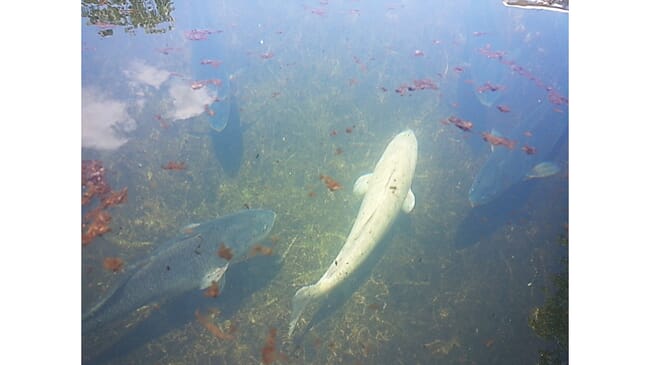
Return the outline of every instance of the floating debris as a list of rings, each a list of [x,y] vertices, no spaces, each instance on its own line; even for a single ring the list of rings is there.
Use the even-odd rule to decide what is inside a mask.
[[[124,262],[121,258],[115,257],[106,257],[103,262],[103,266],[105,269],[113,272],[117,272],[122,270],[124,263]]]
[[[268,256],[272,255],[273,251],[272,248],[257,244],[252,247],[250,252],[249,257],[253,257],[259,255],[263,255]]]
[[[493,146],[497,146],[501,145],[506,147],[510,149],[512,149],[515,147],[516,141],[503,137],[500,136],[496,133],[483,132],[481,135],[482,135],[483,139],[489,143]]]
[[[232,334],[223,332],[218,326],[211,322],[209,318],[201,315],[197,308],[195,311],[195,316],[199,323],[205,327],[208,331],[216,337],[223,340],[231,340],[235,338]]]
[[[336,191],[342,189],[342,185],[329,176],[320,174],[320,178],[324,183],[329,190],[332,191]]]
[[[227,246],[222,242],[218,250],[218,256],[225,259],[225,260],[230,261],[234,255],[233,254],[232,249]]]
[[[216,281],[212,281],[211,285],[207,288],[204,291],[204,295],[207,297],[216,298],[219,294],[220,292],[218,284]]]
[[[186,168],[186,164],[183,162],[181,162],[169,161],[167,164],[162,166],[163,169],[168,170],[175,170],[179,171],[187,169]]]
[[[121,204],[127,201],[127,192],[128,188],[126,187],[120,191],[108,193],[110,194],[102,199],[102,204],[103,208],[106,208],[115,205]]]
[[[284,354],[276,350],[276,345],[277,329],[272,327],[269,330],[265,343],[264,347],[262,349],[262,363],[266,365],[270,364],[276,361],[276,360],[287,361],[288,357]]]

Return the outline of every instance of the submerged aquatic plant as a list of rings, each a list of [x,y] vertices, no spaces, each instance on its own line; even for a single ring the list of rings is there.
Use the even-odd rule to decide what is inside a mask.
[[[568,259],[564,257],[560,260],[565,269],[554,276],[553,280],[555,288],[555,292],[551,295],[547,295],[545,302],[543,306],[534,308],[529,319],[529,325],[537,335],[553,343],[549,349],[539,350],[539,364],[553,364],[568,363],[568,342],[569,338],[568,325]],[[560,244],[564,246],[568,246],[568,237],[564,236],[560,238]]]

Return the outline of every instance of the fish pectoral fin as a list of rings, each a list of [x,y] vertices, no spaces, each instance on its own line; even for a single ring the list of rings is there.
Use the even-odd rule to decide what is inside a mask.
[[[206,273],[202,279],[200,285],[200,289],[203,290],[211,286],[213,282],[218,283],[222,291],[225,283],[225,273],[228,268],[229,264],[228,262],[225,266],[218,267]]]
[[[355,183],[353,189],[354,194],[359,195],[363,195],[367,192],[369,184],[370,177],[372,176],[372,172],[367,174],[363,175],[358,178]]]
[[[560,171],[560,167],[554,162],[550,161],[544,161],[537,164],[526,173],[525,180],[537,178],[543,178],[555,175]]]
[[[402,205],[402,209],[405,213],[409,213],[414,209],[415,203],[415,198],[414,194],[410,188],[405,199]]]

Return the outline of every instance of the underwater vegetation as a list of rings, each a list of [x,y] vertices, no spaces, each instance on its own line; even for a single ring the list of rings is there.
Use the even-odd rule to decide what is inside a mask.
[[[484,120],[469,112],[461,90],[465,86],[472,97],[507,94],[495,84],[468,83],[470,65],[454,39],[443,29],[406,46],[396,31],[374,34],[380,44],[368,40],[367,18],[358,16],[360,10],[337,9],[326,14],[324,8],[290,7],[286,18],[270,13],[248,27],[239,9],[231,9],[222,2],[205,15],[215,15],[215,23],[184,25],[177,30],[166,30],[173,25],[171,2],[161,1],[144,13],[171,17],[150,29],[167,33],[143,40],[147,25],[119,25],[122,17],[132,20],[134,14],[109,10],[144,2],[82,1],[83,15],[96,8],[101,14],[88,15],[86,26],[103,39],[115,30],[114,40],[101,39],[103,46],[127,38],[149,63],[176,76],[189,73],[189,47],[208,40],[223,43],[226,51],[193,58],[192,66],[212,71],[244,68],[236,75],[238,107],[231,110],[241,115],[241,156],[235,173],[229,173],[216,148],[229,146],[225,137],[215,143],[215,133],[206,120],[177,121],[170,117],[170,96],[153,86],[141,86],[147,101],[128,110],[139,126],[128,135],[128,142],[112,152],[84,149],[83,160],[102,162],[87,166],[105,170],[111,186],[128,189],[128,203],[119,204],[120,195],[103,196],[101,185],[82,186],[82,199],[95,199],[96,207],[112,200],[116,205],[89,215],[82,232],[93,245],[85,245],[82,258],[82,295],[85,308],[94,305],[118,281],[127,267],[156,248],[157,243],[191,228],[193,223],[241,209],[264,208],[278,212],[278,222],[268,240],[248,249],[247,256],[266,256],[233,268],[227,285],[213,283],[176,303],[141,308],[100,335],[82,339],[83,358],[105,363],[233,363],[264,364],[380,363],[535,363],[544,338],[528,326],[532,307],[538,306],[536,326],[553,326],[542,305],[552,273],[557,272],[556,228],[563,221],[567,181],[560,178],[531,181],[537,187],[519,209],[508,203],[494,205],[504,218],[481,214],[473,220],[464,219],[472,210],[466,197],[474,178],[493,148],[496,151],[536,159],[544,151],[529,139],[538,132],[522,129],[522,133],[503,133],[517,143],[511,152],[507,141],[492,135]],[[355,179],[372,168],[389,137],[403,128],[413,128],[422,146],[414,179],[414,194],[419,198],[413,216],[401,216],[384,242],[381,252],[353,284],[332,297],[304,336],[292,344],[285,343],[293,296],[298,288],[316,281],[339,251],[362,200],[352,194]],[[92,38],[84,49],[86,59],[102,67],[97,77],[104,89],[121,90],[124,78],[113,77],[134,55],[106,62],[94,53]],[[527,110],[508,98],[494,103],[490,110],[505,124]],[[502,51],[468,49],[507,71],[525,71],[499,61],[511,47],[494,43]],[[212,76],[183,79],[187,93],[198,93],[217,82]],[[347,37],[325,37],[305,26],[312,26],[316,17],[319,27],[345,24]],[[454,245],[456,226],[472,233],[473,245],[460,249]],[[229,261],[234,253],[230,241],[214,241],[216,256]],[[374,9],[389,21],[407,17],[408,6],[402,9]],[[483,37],[482,27],[460,30],[470,38]],[[522,59],[511,57],[533,72],[541,71]],[[121,338],[123,327],[141,325]],[[208,108],[199,110],[204,116],[219,112]],[[83,206],[84,213],[94,209],[92,201]]]
[[[568,259],[563,257],[562,262],[563,266],[566,266],[565,270],[555,275],[553,281],[555,288],[555,292],[551,295],[547,295],[544,305],[533,309],[529,321],[530,328],[539,336],[549,341],[552,341],[552,345],[549,349],[539,350],[539,364],[551,364],[568,363],[568,342],[569,338],[568,325]],[[560,244],[564,246],[568,246],[568,238],[565,236],[560,238]]]

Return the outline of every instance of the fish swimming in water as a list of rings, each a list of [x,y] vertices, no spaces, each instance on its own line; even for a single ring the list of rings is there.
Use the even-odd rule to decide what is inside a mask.
[[[235,84],[233,80],[229,80],[230,88],[230,102],[228,103],[229,111],[225,118],[222,110],[220,115],[218,110],[217,115],[211,121],[227,119],[227,123],[220,131],[212,125],[209,133],[211,138],[214,153],[221,166],[226,174],[231,177],[235,177],[239,172],[242,162],[244,150],[243,133],[243,127],[240,121],[239,107],[235,93]],[[219,106],[226,105],[222,103],[215,103]]]
[[[317,301],[323,298],[336,287],[352,275],[355,270],[361,265],[389,229],[400,211],[410,212],[414,208],[415,198],[411,188],[417,157],[417,141],[413,130],[406,130],[395,136],[388,145],[375,167],[373,173],[360,176],[354,186],[354,193],[365,195],[353,226],[342,248],[323,276],[315,284],[302,287],[296,293],[292,301],[292,310],[288,336],[291,337],[304,310],[309,303]]]
[[[121,320],[142,306],[161,300],[168,299],[192,290],[206,289],[216,283],[223,289],[224,274],[231,263],[245,258],[252,246],[267,236],[273,227],[276,215],[272,210],[250,209],[205,222],[184,227],[179,237],[161,244],[150,256],[126,269],[120,282],[111,289],[104,298],[82,316],[82,333],[86,334],[114,321]],[[217,255],[222,244],[227,245],[234,256],[231,261]]]
[[[235,60],[227,56],[227,47],[219,37],[210,36],[214,32],[207,30],[193,30],[190,34],[196,34],[201,37],[189,44],[191,58],[190,61],[192,77],[198,87],[207,89],[214,100],[205,106],[205,112],[193,118],[203,123],[207,121],[213,131],[220,132],[227,127],[230,117],[232,96],[231,79],[234,75],[230,72],[234,69]],[[196,17],[201,18],[205,14],[196,14]],[[218,55],[219,61],[215,59]]]
[[[526,180],[526,176],[536,165],[545,160],[553,159],[557,148],[567,140],[568,134],[568,121],[566,117],[553,112],[550,103],[540,103],[532,108],[520,125],[508,134],[515,136],[522,136],[526,131],[530,136],[525,139],[526,146],[534,146],[535,154],[529,154],[518,149],[494,148],[485,162],[476,175],[468,193],[468,198],[472,207],[484,205],[494,200],[514,185]]]

